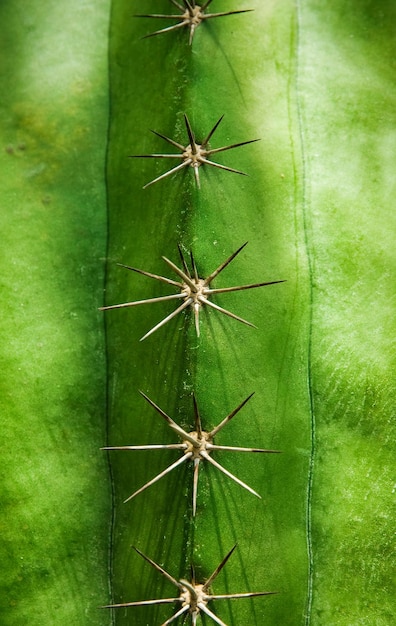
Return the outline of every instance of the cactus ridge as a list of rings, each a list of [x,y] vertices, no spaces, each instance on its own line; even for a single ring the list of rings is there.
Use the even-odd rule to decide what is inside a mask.
[[[199,468],[205,460],[246,490],[261,499],[258,493],[212,458],[212,452],[223,451],[258,453],[278,453],[279,450],[217,445],[213,443],[214,438],[239,412],[251,398],[253,393],[244,400],[215,427],[208,431],[203,430],[196,397],[193,393],[194,417],[194,430],[190,432],[178,424],[144,393],[140,392],[143,397],[157,412],[181,439],[179,443],[161,444],[106,446],[102,449],[110,451],[177,450],[182,456],[129,496],[124,502],[128,502],[185,462],[193,462],[192,519],[196,516]],[[213,288],[211,283],[245,247],[245,242],[205,278],[201,278],[192,251],[189,265],[179,244],[181,268],[165,256],[161,257],[180,280],[176,280],[126,265],[120,264],[124,268],[178,289],[178,293],[101,307],[102,311],[175,300],[182,301],[176,309],[159,322],[142,337],[141,342],[162,327],[184,310],[189,308],[193,311],[196,334],[200,337],[200,313],[206,305],[248,326],[256,327],[252,323],[212,302],[211,297],[218,294],[251,289],[286,282],[282,280],[227,287]],[[182,616],[190,615],[192,626],[196,625],[198,616],[202,613],[221,626],[227,626],[207,605],[213,600],[247,598],[270,595],[278,592],[253,592],[219,595],[212,595],[209,589],[236,548],[235,544],[206,581],[198,584],[193,566],[190,579],[177,580],[158,564],[135,547],[136,552],[179,590],[179,597],[136,601],[110,604],[103,608],[113,609],[173,603],[182,605],[162,626],[172,623]],[[180,152],[176,153],[157,153],[129,155],[129,158],[174,159],[182,161],[144,185],[144,189],[188,167],[193,169],[196,186],[200,190],[200,167],[209,166],[245,176],[246,172],[220,164],[210,159],[213,155],[259,141],[254,139],[231,144],[211,149],[209,144],[224,116],[219,118],[204,139],[197,141],[188,116],[184,113],[184,122],[188,138],[188,145],[183,144],[155,130],[150,131]],[[206,20],[249,11],[251,9],[208,14],[207,10],[213,0],[208,0],[199,6],[194,0],[183,0],[183,3],[171,0],[172,4],[181,11],[181,15],[151,14],[142,14],[135,17],[181,20],[174,24],[145,36],[150,37],[184,28],[189,31],[189,44],[191,45],[197,27]]]

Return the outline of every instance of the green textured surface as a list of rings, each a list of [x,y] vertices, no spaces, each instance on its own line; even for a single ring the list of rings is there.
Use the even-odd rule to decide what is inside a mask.
[[[219,295],[215,301],[258,325],[255,331],[212,311],[202,317],[202,337],[197,341],[188,313],[140,344],[138,339],[173,308],[165,304],[107,313],[109,377],[109,436],[111,444],[175,442],[177,438],[137,393],[140,388],[184,426],[192,427],[191,390],[195,390],[205,426],[213,426],[253,390],[256,395],[217,439],[218,443],[280,448],[284,454],[269,457],[218,453],[218,460],[262,494],[261,502],[209,467],[202,471],[196,523],[191,522],[191,472],[177,470],[128,505],[121,501],[177,457],[173,452],[111,453],[115,490],[113,542],[113,580],[115,601],[171,596],[175,591],[129,548],[133,543],[177,576],[186,576],[192,557],[201,576],[207,577],[236,540],[240,546],[215,584],[215,591],[280,590],[279,596],[214,605],[227,624],[311,624],[315,626],[391,625],[396,611],[391,565],[394,423],[392,402],[394,359],[394,230],[395,64],[395,2],[277,1],[242,3],[216,0],[213,9],[256,8],[254,13],[217,20],[198,30],[192,51],[181,32],[143,41],[139,38],[160,24],[132,18],[131,2],[113,2],[110,45],[111,125],[108,176],[110,209],[108,303],[160,295],[170,290],[115,265],[118,261],[170,276],[161,255],[177,260],[176,244],[193,247],[200,272],[207,274],[247,239],[250,243],[216,281],[217,287],[284,278],[288,282],[256,291]],[[107,534],[110,517],[108,474],[99,448],[104,442],[105,362],[101,318],[95,311],[101,300],[106,223],[103,175],[108,114],[106,60],[108,3],[25,3],[21,0],[1,3],[2,169],[2,274],[3,330],[1,401],[3,425],[1,537],[1,624],[107,624],[112,616],[96,608],[107,601]],[[197,194],[190,171],[143,191],[141,186],[167,168],[167,162],[129,160],[127,155],[168,149],[149,127],[185,142],[182,113],[187,112],[200,138],[224,112],[224,120],[213,138],[212,146],[261,137],[261,142],[219,155],[217,161],[249,172],[249,179],[211,169],[202,170],[202,191]],[[117,624],[158,625],[171,614],[171,607],[117,611]],[[144,11],[161,11],[166,3],[145,2]]]
[[[312,355],[311,370],[316,430],[312,496],[313,589],[312,624],[346,626],[354,624],[386,626],[393,623],[396,610],[392,560],[394,556],[393,518],[395,449],[394,384],[395,291],[394,287],[395,177],[393,164],[396,144],[395,123],[396,88],[394,83],[396,42],[393,27],[396,17],[396,5],[393,1],[353,3],[329,2],[323,9],[318,2],[301,3],[300,23],[301,35],[299,84],[306,173],[307,240],[312,271]]]
[[[108,304],[146,298],[173,290],[115,266],[116,261],[171,276],[161,257],[162,253],[177,262],[176,242],[193,249],[201,275],[207,275],[247,239],[250,243],[216,281],[217,286],[286,279],[287,283],[254,291],[219,295],[215,301],[258,325],[257,331],[212,311],[203,311],[200,342],[195,337],[189,312],[139,344],[138,339],[173,308],[171,303],[107,312],[111,381],[110,441],[112,445],[156,443],[176,441],[167,426],[137,394],[139,387],[184,425],[193,427],[191,392],[195,390],[205,425],[213,426],[254,390],[255,397],[217,439],[230,445],[282,448],[282,456],[217,454],[225,466],[261,493],[261,502],[212,468],[202,468],[196,524],[191,523],[191,474],[178,469],[125,506],[118,503],[177,457],[177,453],[147,452],[111,452],[117,496],[114,557],[114,582],[116,602],[173,595],[171,587],[128,549],[133,543],[179,578],[187,575],[192,557],[201,576],[207,577],[237,540],[239,548],[216,584],[215,591],[280,590],[280,596],[219,604],[214,608],[228,624],[259,622],[295,624],[305,611],[308,566],[306,544],[306,493],[310,445],[309,403],[307,389],[307,330],[309,295],[302,217],[297,108],[289,75],[293,75],[296,16],[289,2],[258,6],[254,14],[229,18],[198,31],[192,51],[183,36],[140,40],[151,24],[144,20],[128,21],[129,4],[113,6],[111,42],[112,108],[109,169],[110,233],[110,264]],[[213,147],[260,137],[262,142],[217,155],[217,161],[249,172],[248,178],[203,167],[201,191],[197,192],[190,170],[142,190],[142,185],[168,168],[166,160],[128,160],[126,155],[168,151],[166,144],[149,133],[149,127],[185,143],[182,115],[186,111],[199,139],[205,135],[222,114],[226,114],[211,143]],[[116,611],[117,623],[159,623],[171,615],[169,607]],[[249,45],[258,27],[264,36],[257,48]]]
[[[167,443],[175,440],[159,416],[136,394],[139,386],[183,425],[192,426],[190,392],[196,392],[204,423],[213,426],[253,390],[257,394],[218,438],[220,443],[282,448],[284,454],[274,457],[218,456],[227,467],[263,494],[260,502],[211,469],[202,473],[196,524],[190,527],[190,480],[175,472],[125,506],[117,503],[171,462],[175,453],[112,453],[117,497],[113,580],[117,602],[172,595],[174,591],[127,549],[134,543],[175,575],[184,576],[192,556],[201,576],[207,576],[237,539],[239,548],[216,584],[216,592],[279,589],[279,596],[216,606],[219,615],[229,624],[390,624],[395,610],[389,570],[391,473],[391,382],[393,321],[391,284],[394,178],[391,165],[394,146],[394,66],[394,4],[299,2],[282,1],[248,4],[255,13],[214,21],[198,31],[191,51],[182,32],[142,41],[140,37],[161,25],[151,20],[129,20],[129,4],[113,6],[111,43],[112,115],[109,169],[110,195],[110,263],[108,304],[170,292],[154,282],[114,266],[117,261],[170,276],[160,258],[162,253],[177,261],[176,242],[194,251],[201,274],[207,274],[246,240],[250,244],[216,282],[217,286],[285,278],[287,283],[257,291],[218,295],[217,302],[256,323],[259,330],[249,329],[212,311],[202,317],[202,338],[197,342],[187,314],[140,344],[137,339],[173,308],[164,304],[108,313],[111,383],[110,443]],[[190,172],[180,173],[142,192],[141,186],[168,168],[165,160],[128,161],[126,155],[167,151],[169,146],[148,132],[149,127],[184,143],[182,115],[186,111],[200,139],[224,112],[225,118],[212,140],[212,147],[261,136],[262,142],[217,156],[220,162],[249,172],[249,179],[207,168],[202,171],[202,190],[197,193]],[[170,616],[169,608],[118,610],[117,624],[158,623]],[[239,2],[217,3],[216,10],[242,8]],[[147,13],[160,9],[155,1],[145,4]]]
[[[109,623],[109,615],[97,610],[108,590],[107,558],[110,509],[107,467],[98,449],[105,439],[105,366],[103,326],[97,307],[101,303],[106,233],[104,166],[108,110],[106,41],[109,9],[107,2],[28,2],[18,1],[1,3],[1,161],[1,292],[2,308],[0,362],[2,371],[0,396],[2,431],[2,455],[0,477],[1,504],[0,523],[1,598],[0,621],[4,626],[41,625],[85,626]]]

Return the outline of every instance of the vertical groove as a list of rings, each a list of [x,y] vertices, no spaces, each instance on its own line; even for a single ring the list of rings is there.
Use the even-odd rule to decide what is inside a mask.
[[[302,163],[302,213],[305,249],[308,264],[309,284],[308,338],[307,349],[307,387],[310,409],[310,421],[311,431],[310,454],[307,482],[306,503],[307,516],[306,523],[306,533],[308,564],[307,598],[305,612],[305,626],[309,626],[311,622],[311,616],[313,592],[314,559],[312,541],[312,495],[316,447],[315,432],[316,428],[312,378],[312,335],[313,313],[313,287],[312,283],[313,269],[313,261],[309,243],[308,230],[309,223],[307,197],[307,165],[305,148],[304,123],[300,78],[300,53],[302,14],[301,0],[296,0],[297,18],[297,26],[295,52],[296,82],[296,98],[298,125]]]

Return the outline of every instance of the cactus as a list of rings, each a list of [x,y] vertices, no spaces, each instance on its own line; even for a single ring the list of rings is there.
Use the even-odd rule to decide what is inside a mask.
[[[100,300],[105,235],[103,169],[107,110],[104,53],[107,2],[68,3],[66,15],[50,0],[21,14],[4,5],[0,10],[9,60],[3,112],[7,200],[11,210],[3,213],[9,262],[3,263],[4,329],[12,339],[3,396],[9,452],[3,465],[8,507],[1,513],[6,542],[2,582],[7,600],[2,624],[160,624],[172,614],[165,605],[99,611],[96,607],[107,603],[106,574],[109,481],[99,447],[175,443],[172,432],[138,392],[139,388],[188,433],[194,428],[193,392],[205,429],[212,429],[250,393],[256,394],[214,443],[283,450],[281,455],[219,455],[216,459],[261,495],[260,501],[211,467],[201,467],[195,519],[192,515],[190,468],[181,466],[125,505],[122,501],[179,457],[172,451],[109,452],[114,486],[111,575],[115,604],[171,596],[175,589],[132,549],[132,545],[178,580],[188,579],[191,562],[197,579],[207,580],[238,541],[238,550],[216,579],[214,594],[273,591],[280,594],[209,605],[226,624],[391,624],[394,613],[388,562],[391,532],[390,506],[392,329],[390,268],[394,258],[390,210],[393,186],[391,123],[394,119],[394,90],[389,69],[394,61],[394,4],[347,6],[340,2],[240,2],[213,2],[213,11],[256,10],[208,21],[195,30],[191,47],[183,28],[144,40],[154,22],[132,16],[135,7],[126,1],[113,3],[110,24],[110,126],[107,169],[109,219],[106,305],[167,295],[167,286],[118,266],[117,262],[164,276],[163,255],[178,264],[177,244],[185,255],[193,248],[199,276],[206,276],[245,241],[250,243],[213,284],[214,288],[286,279],[285,284],[217,296],[213,301],[258,326],[255,330],[210,310],[201,310],[199,338],[188,309],[140,343],[140,338],[173,310],[168,302],[105,312],[108,344],[108,438],[104,432],[104,351],[100,315],[94,311]],[[186,144],[183,113],[187,115],[198,142],[223,114],[211,147],[224,146],[261,137],[261,141],[216,156],[215,161],[248,174],[245,178],[214,167],[201,167],[199,190],[190,171],[181,171],[143,190],[143,186],[163,172],[164,160],[128,159],[128,155],[163,152],[164,144],[149,129]],[[165,4],[151,0],[135,12],[163,13]],[[26,308],[29,327],[17,311],[15,301]],[[64,39],[61,51],[52,45],[62,31]],[[29,292],[18,295],[29,275]],[[70,67],[58,59],[73,58]]]

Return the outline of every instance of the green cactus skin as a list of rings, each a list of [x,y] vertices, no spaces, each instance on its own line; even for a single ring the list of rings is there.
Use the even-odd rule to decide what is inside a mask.
[[[191,474],[171,475],[127,505],[122,500],[167,464],[163,453],[111,453],[114,482],[113,575],[114,601],[160,597],[170,589],[130,548],[132,543],[174,573],[185,577],[190,559],[206,577],[237,539],[240,547],[216,583],[216,591],[280,590],[279,596],[213,606],[228,624],[309,624],[315,626],[389,626],[396,612],[390,566],[393,523],[391,511],[394,428],[392,401],[394,317],[393,313],[395,53],[393,0],[353,2],[227,2],[227,8],[256,8],[254,13],[214,21],[196,32],[192,50],[181,33],[141,41],[152,23],[132,18],[132,3],[114,2],[110,38],[111,126],[108,167],[109,207],[109,263],[107,303],[162,294],[161,287],[116,266],[118,261],[163,274],[162,253],[177,261],[176,243],[193,247],[201,272],[209,271],[247,239],[249,245],[217,282],[222,285],[286,278],[287,284],[225,296],[217,301],[257,324],[257,331],[213,314],[203,320],[199,342],[188,318],[176,320],[141,344],[137,339],[170,310],[166,305],[106,313],[109,368],[109,443],[171,442],[174,437],[136,391],[140,387],[184,426],[191,425],[191,392],[195,388],[204,423],[214,424],[253,390],[257,394],[222,434],[221,443],[279,447],[283,455],[222,458],[223,464],[263,494],[262,502],[213,472],[202,473],[196,522],[191,522],[190,498]],[[12,342],[2,347],[3,378],[1,398],[6,449],[2,459],[2,524],[1,624],[13,625],[159,624],[171,614],[161,609],[119,610],[114,616],[95,607],[108,602],[106,556],[109,484],[99,446],[105,444],[102,383],[105,370],[100,316],[94,313],[101,288],[105,233],[103,169],[107,111],[105,58],[107,3],[23,3],[19,0],[1,5],[3,66],[3,190],[4,194],[2,274],[3,332]],[[248,179],[224,172],[202,170],[202,189],[198,195],[191,176],[177,176],[142,192],[141,188],[165,163],[128,161],[127,154],[161,151],[165,146],[147,131],[149,127],[184,140],[182,113],[188,112],[199,137],[225,112],[214,141],[217,145],[261,137],[263,141],[225,154],[222,162],[249,172]],[[145,2],[144,12],[158,11],[158,1]]]
[[[229,296],[220,303],[259,325],[256,331],[210,314],[197,341],[189,318],[175,320],[141,344],[137,340],[172,308],[158,304],[139,309],[107,312],[110,374],[110,444],[173,442],[160,418],[136,394],[139,387],[184,426],[192,425],[190,392],[196,391],[203,418],[212,424],[252,391],[257,391],[252,404],[223,437],[226,444],[270,445],[284,450],[281,458],[236,457],[230,469],[262,493],[263,503],[210,473],[202,481],[195,526],[190,519],[190,474],[170,475],[125,506],[120,501],[171,462],[160,453],[112,453],[116,491],[114,562],[115,601],[160,597],[169,590],[127,547],[134,544],[170,570],[184,576],[192,558],[202,576],[208,575],[226,549],[237,539],[239,564],[227,572],[223,591],[279,589],[279,596],[217,608],[225,623],[314,624],[345,624],[385,622],[390,609],[386,559],[380,565],[372,544],[377,536],[370,522],[356,534],[353,522],[356,510],[368,522],[380,506],[389,507],[385,478],[370,513],[361,504],[364,477],[356,475],[351,502],[337,502],[332,492],[335,476],[341,490],[334,454],[323,439],[328,430],[343,449],[343,465],[356,473],[355,454],[360,450],[368,466],[382,459],[389,470],[389,452],[374,442],[357,442],[347,451],[360,419],[362,403],[331,396],[329,369],[340,376],[339,386],[348,388],[348,378],[360,378],[366,366],[356,367],[354,352],[363,355],[373,341],[362,331],[345,344],[343,361],[324,363],[321,344],[340,345],[361,314],[355,306],[376,289],[380,266],[371,257],[354,276],[363,283],[367,275],[372,282],[351,302],[346,279],[352,267],[338,263],[350,244],[359,256],[359,237],[370,242],[374,223],[357,219],[364,196],[358,170],[369,165],[340,140],[346,130],[351,137],[359,106],[370,116],[375,112],[356,81],[352,93],[345,97],[345,76],[372,54],[362,35],[356,48],[343,44],[347,31],[337,32],[344,11],[338,7],[289,2],[249,3],[255,13],[219,21],[196,32],[192,50],[182,32],[142,41],[150,26],[143,20],[129,21],[129,3],[113,5],[111,40],[112,116],[109,159],[110,255],[108,304],[152,297],[170,292],[114,265],[118,261],[163,274],[162,254],[177,260],[176,243],[192,248],[203,275],[247,239],[250,244],[216,284],[221,285],[286,278],[287,284]],[[184,143],[183,112],[188,114],[198,138],[204,136],[222,113],[226,115],[213,140],[213,146],[262,137],[260,143],[224,154],[223,163],[250,173],[249,178],[203,169],[200,192],[195,188],[192,172],[180,173],[143,191],[142,186],[167,169],[164,160],[128,161],[124,155],[168,152],[168,146],[147,131],[151,128]],[[376,411],[376,427],[385,438],[389,415],[385,409],[390,355],[382,342],[379,347],[385,361],[370,380],[372,398],[384,392],[383,407]],[[373,23],[379,65],[383,61],[381,37],[387,17],[365,7],[365,16],[349,14],[350,33],[360,34]],[[383,574],[370,584],[371,598],[362,596],[362,578],[344,564],[359,557],[361,545],[369,548],[370,560]],[[170,615],[163,608],[118,610],[116,624],[160,623]],[[380,182],[371,181],[370,202],[380,201],[389,220],[390,172]],[[332,434],[327,411],[342,416],[344,406],[350,416],[348,425],[339,424]],[[351,167],[340,189],[335,154]],[[389,521],[380,524],[384,557],[389,546]],[[324,68],[332,67],[333,98],[328,98]],[[340,580],[335,596],[322,577],[322,566],[331,580]],[[338,44],[337,64],[325,46],[328,39]],[[391,329],[389,309],[380,302],[381,320]],[[379,124],[378,114],[371,119],[374,126],[358,125],[359,137]],[[344,332],[342,339],[337,332],[338,308],[340,299]],[[341,238],[339,231],[340,208],[349,227]],[[338,194],[337,207],[328,213],[329,198]],[[388,129],[391,111],[386,109],[383,133]],[[323,276],[340,275],[323,287]],[[156,2],[148,2],[145,11],[155,12]],[[345,109],[341,115],[336,104],[345,98]],[[332,116],[340,123],[336,141]],[[354,601],[348,601],[348,588],[354,589]],[[373,320],[374,336],[378,331],[380,320]],[[333,514],[325,520],[327,502]],[[391,48],[385,48],[384,57],[391,59]],[[232,2],[226,8],[240,8],[240,3]],[[340,543],[339,525],[346,533]],[[348,582],[341,593],[341,577]]]
[[[216,592],[279,590],[281,595],[214,606],[226,624],[269,623],[295,624],[305,611],[308,567],[306,527],[311,428],[307,387],[309,286],[302,216],[302,181],[294,87],[289,84],[295,43],[289,29],[297,19],[291,3],[263,8],[254,2],[255,12],[218,21],[196,32],[192,49],[183,33],[141,41],[149,26],[144,19],[131,19],[129,2],[113,4],[110,55],[112,92],[109,161],[109,267],[107,304],[153,297],[173,290],[116,266],[117,261],[168,276],[161,254],[178,262],[177,242],[187,250],[192,247],[201,275],[207,275],[247,239],[249,244],[216,281],[216,287],[285,279],[288,283],[218,297],[215,301],[259,326],[257,331],[211,311],[203,311],[199,341],[189,314],[175,319],[143,342],[138,339],[175,306],[169,303],[105,312],[109,342],[110,445],[174,442],[175,438],[157,414],[137,393],[139,388],[184,426],[193,426],[191,391],[195,391],[204,423],[212,427],[252,391],[257,393],[218,439],[226,444],[282,448],[283,455],[222,455],[224,465],[262,494],[261,502],[212,468],[202,469],[195,525],[191,520],[191,468],[176,470],[125,505],[121,501],[178,457],[175,452],[110,452],[115,484],[114,575],[115,603],[166,596],[174,591],[129,548],[133,544],[176,575],[186,577],[192,559],[201,576],[207,577],[237,540],[239,548],[229,568],[216,582]],[[198,139],[206,135],[220,116],[226,114],[210,145],[214,147],[261,137],[263,141],[215,156],[218,161],[249,173],[248,177],[202,167],[200,191],[196,189],[192,171],[182,172],[143,190],[142,186],[168,168],[165,160],[128,160],[127,155],[172,152],[169,146],[149,132],[150,128],[185,143],[183,113],[187,113]],[[168,607],[150,607],[116,611],[116,624],[161,623],[170,615]],[[260,46],[250,46],[258,30],[263,38]],[[154,1],[145,8],[155,13]]]
[[[107,1],[61,3],[51,0],[27,3],[20,0],[1,3],[1,173],[1,284],[2,320],[0,405],[2,430],[0,526],[1,530],[0,621],[3,626],[81,626],[109,624],[110,616],[96,609],[107,592],[108,532],[110,515],[108,474],[105,461],[98,450],[105,436],[105,356],[101,315],[96,310],[102,296],[106,234],[104,167],[108,106],[106,42],[109,10]]]
[[[393,242],[396,223],[394,210],[395,178],[391,163],[394,159],[396,94],[394,82],[396,42],[393,29],[396,17],[396,3],[387,0],[378,5],[369,2],[345,4],[336,0],[321,8],[314,2],[300,2],[299,89],[302,133],[304,144],[306,183],[305,193],[307,245],[310,257],[312,293],[311,355],[310,366],[315,422],[315,448],[312,485],[313,590],[311,624],[346,626],[353,624],[385,626],[393,623],[395,612],[395,591],[391,571],[393,532],[392,508],[395,428],[393,397],[395,317],[393,313],[395,256]]]

